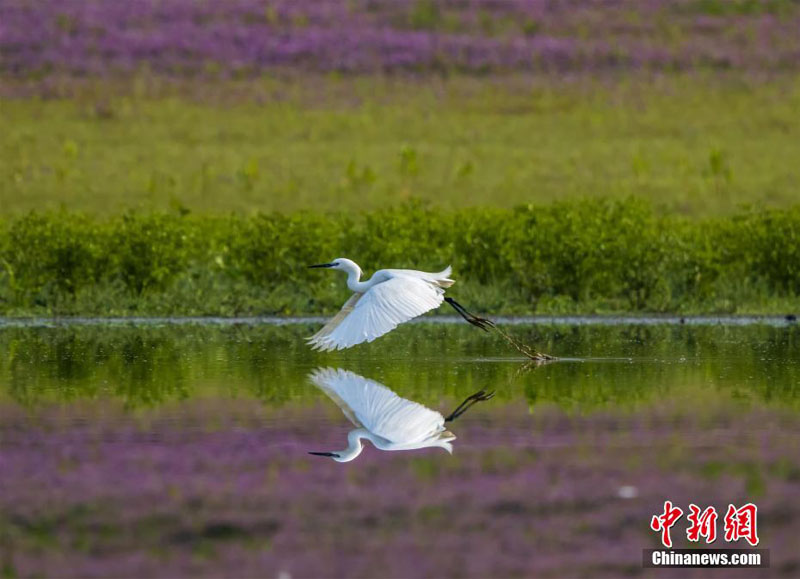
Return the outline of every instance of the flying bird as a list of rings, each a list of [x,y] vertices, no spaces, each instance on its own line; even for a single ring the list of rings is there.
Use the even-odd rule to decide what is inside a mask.
[[[362,270],[354,261],[344,258],[338,258],[329,263],[308,266],[312,268],[327,268],[347,272],[347,287],[354,292],[338,313],[318,332],[307,340],[314,349],[325,351],[344,349],[365,342],[370,342],[387,333],[399,325],[438,307],[446,300],[468,322],[486,331],[494,326],[492,322],[472,315],[453,299],[444,296],[444,290],[456,282],[449,278],[452,270],[449,266],[441,272],[433,273],[404,269],[384,269],[376,271],[369,280],[360,281]]]
[[[431,447],[440,447],[452,454],[452,443],[456,436],[445,428],[445,423],[456,419],[477,402],[491,399],[495,395],[482,390],[465,399],[446,419],[440,412],[432,410],[420,404],[401,397],[384,385],[349,371],[330,368],[320,368],[310,374],[311,381],[332,399],[356,428],[348,433],[348,448],[337,452],[309,452],[313,455],[329,457],[338,462],[348,462],[354,460],[363,450],[362,439],[369,440],[376,448],[387,451],[410,450]]]

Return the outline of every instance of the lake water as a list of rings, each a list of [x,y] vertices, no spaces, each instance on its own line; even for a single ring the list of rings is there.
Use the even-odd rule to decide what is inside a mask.
[[[759,548],[770,549],[770,569],[720,570],[725,576],[798,576],[800,570],[800,328],[770,319],[748,323],[681,323],[657,319],[647,324],[585,324],[572,320],[508,325],[508,331],[525,343],[565,359],[536,368],[507,347],[502,339],[463,324],[417,324],[404,326],[372,344],[333,354],[312,353],[302,341],[314,328],[302,323],[279,325],[258,322],[103,324],[6,323],[0,330],[0,576],[103,577],[178,576],[325,577],[658,575],[687,577],[691,571],[642,569],[642,549],[659,547],[661,538],[648,527],[667,499],[688,513],[690,502],[719,512],[717,547],[735,546],[721,538],[727,505],[757,504]],[[457,437],[452,456],[440,448],[385,453],[369,445],[355,461],[343,464],[307,452],[342,450],[353,427],[332,400],[308,380],[312,370],[337,367],[379,382],[402,396],[446,413],[478,389],[494,390],[497,396],[475,406],[448,427]],[[686,515],[671,529],[675,547],[686,547]]]

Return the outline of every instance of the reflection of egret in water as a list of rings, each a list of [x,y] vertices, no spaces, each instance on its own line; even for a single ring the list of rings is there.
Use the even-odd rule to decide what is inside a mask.
[[[388,451],[440,447],[452,454],[452,442],[457,437],[445,428],[445,423],[455,420],[474,404],[491,398],[495,395],[482,390],[467,398],[447,417],[418,403],[402,398],[384,385],[349,371],[326,368],[316,370],[310,375],[311,381],[335,401],[350,421],[357,427],[348,434],[348,448],[337,452],[311,452],[310,454],[329,457],[339,462],[347,462],[356,458],[363,450],[362,439],[367,439],[378,449]]]

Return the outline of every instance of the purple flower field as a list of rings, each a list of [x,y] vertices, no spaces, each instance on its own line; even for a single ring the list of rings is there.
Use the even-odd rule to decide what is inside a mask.
[[[689,502],[718,509],[752,500],[758,505],[760,546],[771,550],[771,569],[724,571],[725,577],[796,576],[800,567],[797,539],[800,529],[800,467],[797,462],[798,421],[792,412],[765,408],[744,410],[728,403],[689,409],[673,403],[650,406],[633,413],[610,411],[570,414],[545,406],[530,414],[526,404],[508,402],[478,407],[452,428],[458,437],[453,457],[437,449],[386,454],[369,447],[354,463],[338,464],[305,452],[341,448],[349,426],[332,403],[294,404],[271,410],[246,399],[205,398],[131,414],[109,400],[25,409],[3,402],[0,409],[0,567],[6,576],[90,577],[197,576],[261,577],[608,576],[624,575],[709,576],[699,570],[645,571],[641,566],[642,549],[657,547],[657,536],[647,526],[667,497],[687,511]],[[676,547],[686,546],[685,517],[672,530]]]
[[[222,2],[187,0],[67,0],[5,0],[0,3],[0,74],[24,78],[49,74],[102,75],[140,70],[178,76],[204,74],[256,74],[279,68],[367,73],[400,71],[437,72],[572,71],[726,69],[775,72],[800,68],[800,4],[787,0],[621,0],[581,2],[574,0],[458,0],[233,0]]]

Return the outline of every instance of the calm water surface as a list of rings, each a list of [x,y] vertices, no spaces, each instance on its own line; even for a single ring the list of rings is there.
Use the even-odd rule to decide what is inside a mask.
[[[302,339],[313,331],[309,325],[246,325],[159,325],[6,326],[0,332],[0,570],[4,576],[244,576],[273,577],[662,575],[687,576],[687,571],[642,570],[642,550],[660,544],[648,524],[667,498],[688,512],[689,503],[716,507],[722,519],[728,504],[757,503],[760,546],[771,550],[770,570],[741,570],[740,575],[798,576],[800,570],[800,330],[794,325],[514,325],[509,331],[522,340],[566,360],[538,367],[528,364],[499,339],[464,325],[421,324],[403,327],[375,343],[341,353],[319,354],[306,349]],[[323,367],[340,368],[381,383],[402,396],[445,413],[479,389],[495,390],[495,399],[476,405],[449,427],[457,437],[452,457],[440,448],[384,453],[370,446],[353,463],[341,464],[306,452],[343,449],[352,426],[334,402],[308,381],[311,371]],[[687,546],[685,517],[672,529],[675,545]]]

